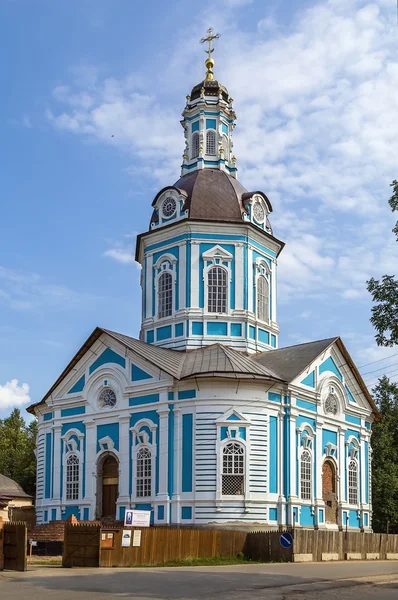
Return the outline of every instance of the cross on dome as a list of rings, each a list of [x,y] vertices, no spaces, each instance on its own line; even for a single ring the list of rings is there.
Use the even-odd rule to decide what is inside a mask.
[[[210,27],[207,32],[207,37],[202,38],[200,41],[201,44],[208,43],[208,49],[204,51],[208,54],[208,58],[207,58],[205,63],[207,68],[206,76],[206,80],[214,80],[213,69],[214,65],[214,61],[211,57],[211,55],[214,51],[214,48],[212,46],[212,41],[221,37],[221,34],[218,33],[213,35],[213,28]]]

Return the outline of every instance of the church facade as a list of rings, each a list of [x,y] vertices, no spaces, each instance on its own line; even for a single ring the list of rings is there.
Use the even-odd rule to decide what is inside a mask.
[[[93,332],[42,400],[28,409],[40,421],[37,445],[37,522],[43,523],[75,516],[82,521],[100,518],[123,519],[126,508],[151,510],[153,524],[264,526],[294,525],[299,527],[371,529],[371,425],[378,412],[360,375],[339,337],[279,349],[277,315],[277,260],[285,244],[274,236],[270,222],[272,204],[262,191],[249,192],[238,182],[232,137],[236,116],[228,90],[213,78],[213,60],[209,51],[206,77],[187,97],[182,119],[185,141],[181,177],[177,182],[160,190],[153,200],[153,212],[148,231],[137,237],[136,259],[142,266],[142,325],[139,340],[99,327]]]

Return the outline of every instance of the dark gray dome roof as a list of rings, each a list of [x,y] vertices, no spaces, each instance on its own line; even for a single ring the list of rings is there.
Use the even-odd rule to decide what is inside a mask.
[[[206,96],[218,96],[219,88],[221,88],[222,96],[225,101],[228,102],[229,98],[228,90],[216,80],[210,80],[206,79],[194,86],[191,92],[190,99],[194,100],[200,97],[201,93],[201,89],[204,88]]]

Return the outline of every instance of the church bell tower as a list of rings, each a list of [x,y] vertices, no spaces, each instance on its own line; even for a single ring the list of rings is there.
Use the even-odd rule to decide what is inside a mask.
[[[145,342],[168,348],[187,350],[216,343],[222,344],[251,353],[278,347],[279,330],[276,318],[276,281],[277,259],[284,244],[273,235],[269,219],[272,208],[270,201],[262,191],[247,191],[237,179],[236,159],[233,153],[232,135],[236,118],[232,101],[226,88],[214,79],[213,40],[221,37],[210,28],[201,42],[208,43],[205,80],[194,86],[187,98],[181,123],[184,129],[185,143],[180,180],[160,190],[153,200],[153,213],[148,231],[137,237],[136,260],[142,265],[142,324],[140,337]]]

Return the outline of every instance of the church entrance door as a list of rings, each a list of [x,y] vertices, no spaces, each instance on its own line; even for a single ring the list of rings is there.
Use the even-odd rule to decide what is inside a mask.
[[[103,461],[102,472],[102,518],[111,517],[116,518],[116,504],[118,496],[119,472],[118,462],[115,457],[109,456]]]
[[[330,460],[326,460],[323,465],[322,472],[322,497],[325,504],[325,522],[328,524],[337,524],[337,516],[338,506],[336,488],[336,471],[334,463]]]

